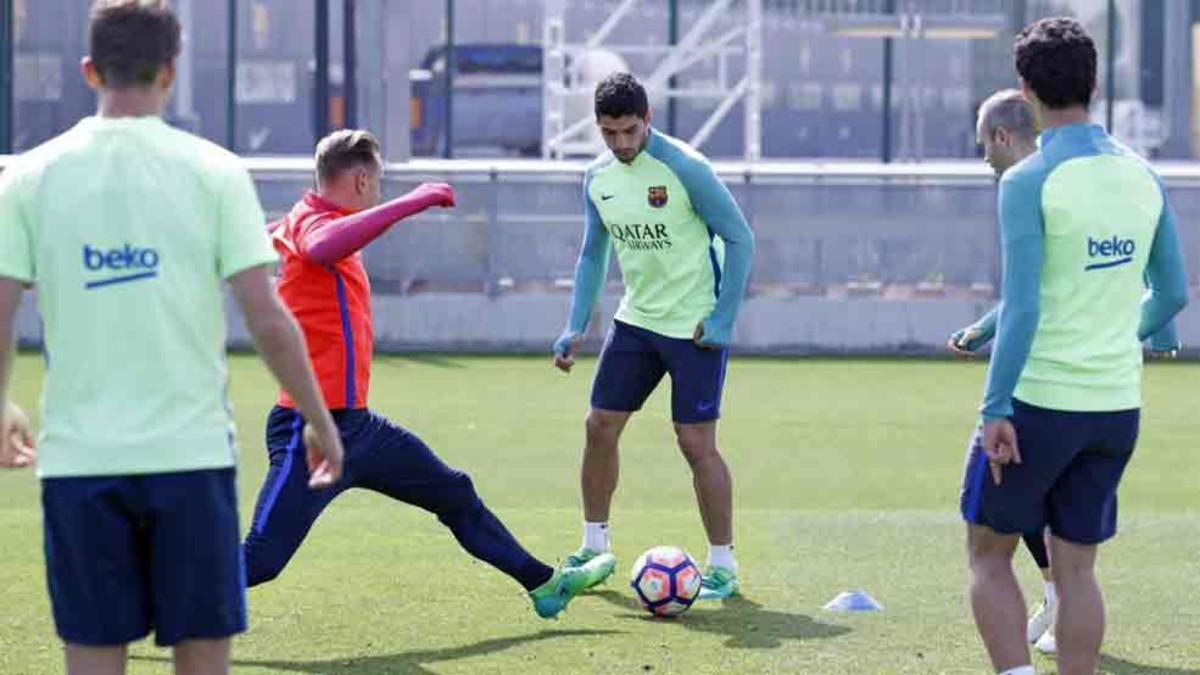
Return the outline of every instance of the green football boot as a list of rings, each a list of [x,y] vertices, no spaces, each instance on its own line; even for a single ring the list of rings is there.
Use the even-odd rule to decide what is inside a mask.
[[[610,553],[594,554],[589,560],[578,566],[564,566],[556,570],[550,580],[529,593],[535,611],[539,617],[546,619],[557,617],[578,594],[603,580],[611,574],[616,562],[615,557]]]
[[[718,566],[710,566],[703,572],[699,600],[722,600],[727,599],[739,593],[739,582],[736,569]]]
[[[589,572],[589,579],[587,588],[592,588],[604,582],[613,574],[616,564],[616,557],[610,552],[600,552],[582,547],[574,553],[568,556],[563,563],[563,568],[587,568]]]

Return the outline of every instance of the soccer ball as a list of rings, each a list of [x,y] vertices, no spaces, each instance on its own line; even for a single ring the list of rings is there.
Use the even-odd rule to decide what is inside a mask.
[[[676,616],[686,611],[698,597],[701,586],[701,573],[692,558],[683,550],[672,546],[658,546],[648,550],[635,561],[631,576],[631,584],[642,606],[654,615],[661,617]]]

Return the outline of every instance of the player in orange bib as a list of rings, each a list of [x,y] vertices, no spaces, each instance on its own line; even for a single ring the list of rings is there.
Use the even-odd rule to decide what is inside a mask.
[[[380,204],[382,164],[378,140],[367,131],[342,130],[323,139],[317,147],[317,189],[306,194],[281,221],[271,226],[273,240],[282,260],[278,293],[302,327],[312,364],[346,449],[344,475],[333,488],[318,493],[307,488],[304,467],[304,420],[291,398],[283,392],[267,420],[266,438],[271,467],[258,499],[254,520],[244,546],[249,587],[271,580],[281,573],[324,508],[342,491],[359,486],[434,513],[470,554],[509,575],[528,591],[537,614],[545,619],[558,615],[573,597],[598,576],[606,576],[615,562],[611,557],[557,570],[530,555],[481,501],[468,474],[445,465],[420,438],[367,408],[373,343],[369,281],[360,250],[403,219],[430,208],[454,206],[455,194],[448,184],[425,184],[393,201]]]

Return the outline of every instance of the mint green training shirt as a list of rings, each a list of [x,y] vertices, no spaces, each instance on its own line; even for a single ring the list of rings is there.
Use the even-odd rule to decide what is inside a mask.
[[[36,285],[37,303],[44,322],[47,360],[38,464],[41,477],[143,474],[232,467],[237,462],[232,413],[226,401],[225,325],[221,281],[245,269],[277,260],[265,231],[265,219],[249,175],[236,156],[208,142],[170,127],[159,118],[91,118],[22,156],[0,174],[0,276]]]
[[[702,155],[681,141],[652,129],[644,150],[628,165],[606,152],[588,168],[584,184],[585,226],[584,244],[576,274],[575,299],[567,332],[582,333],[603,281],[609,247],[616,251],[626,290],[615,319],[670,338],[692,339],[698,324],[704,323],[705,341],[714,345],[728,344],[747,283],[755,238],[735,200]]]
[[[1147,164],[1097,126],[1077,125],[1045,130],[1038,151],[1004,174],[999,194],[1004,274],[996,347],[990,368],[982,415],[989,420],[1011,416],[1013,397],[1032,405],[1061,411],[1100,412],[1134,409],[1141,406],[1142,340],[1161,329],[1187,302],[1187,284],[1173,214],[1160,181]]]

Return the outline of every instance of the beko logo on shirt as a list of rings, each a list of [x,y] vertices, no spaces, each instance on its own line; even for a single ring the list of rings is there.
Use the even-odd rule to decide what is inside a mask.
[[[1114,235],[1111,239],[1098,240],[1088,237],[1088,257],[1094,261],[1086,267],[1085,271],[1104,269],[1118,266],[1132,262],[1136,247],[1134,239],[1122,239]]]
[[[139,248],[127,243],[121,248],[107,250],[84,245],[82,250],[83,266],[88,273],[98,273],[104,277],[85,282],[85,288],[91,289],[157,277],[160,260],[159,252],[152,248]]]

